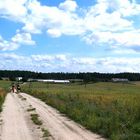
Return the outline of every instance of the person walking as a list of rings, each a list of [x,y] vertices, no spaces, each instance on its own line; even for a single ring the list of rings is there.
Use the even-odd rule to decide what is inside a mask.
[[[11,92],[15,93],[16,92],[16,88],[14,83],[12,83],[12,85]]]
[[[18,94],[21,90],[21,88],[19,84],[17,84],[17,92]]]

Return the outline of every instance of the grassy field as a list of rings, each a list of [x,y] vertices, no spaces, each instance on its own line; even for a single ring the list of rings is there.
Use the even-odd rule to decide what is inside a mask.
[[[0,80],[0,88],[2,88],[7,91],[9,91],[11,85],[11,81],[6,81]]]
[[[6,93],[9,91],[10,81],[0,81],[0,113],[2,110],[2,105],[6,96]]]
[[[6,94],[7,89],[8,91],[9,82],[7,81],[0,81],[0,113],[2,110],[2,105],[4,101]]]
[[[4,101],[6,94],[5,89],[4,91],[1,87],[0,90],[0,113],[2,110],[2,105]]]
[[[22,90],[38,98],[50,105],[60,110],[60,112],[67,114],[71,118],[84,126],[92,131],[100,134],[109,139],[114,140],[140,140],[140,82],[130,83],[126,84],[120,83],[109,83],[109,82],[89,84],[85,87],[85,85],[75,84],[54,84],[40,83],[34,82],[36,83],[27,84],[22,87]]]

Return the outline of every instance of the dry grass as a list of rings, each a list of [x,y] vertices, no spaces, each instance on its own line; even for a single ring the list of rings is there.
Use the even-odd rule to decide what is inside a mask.
[[[6,94],[5,90],[1,88],[0,89],[0,113],[2,110],[2,105],[4,101]]]

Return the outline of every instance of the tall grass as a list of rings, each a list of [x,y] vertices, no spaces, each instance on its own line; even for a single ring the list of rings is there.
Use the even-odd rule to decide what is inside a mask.
[[[0,113],[2,110],[2,105],[4,102],[6,95],[7,92],[9,91],[10,81],[2,81],[1,79],[0,84]]]
[[[60,110],[60,112],[67,114],[71,118],[94,132],[98,133],[112,140],[140,140],[140,92],[139,94],[140,88],[140,84],[132,84],[110,83],[102,83],[90,84],[85,87],[84,85],[75,85],[77,84],[68,85],[50,84],[50,85],[42,83],[33,83],[30,90],[27,85],[24,88],[24,90],[34,96],[40,99],[46,103]]]
[[[0,88],[2,88],[7,92],[9,92],[10,88],[12,82],[10,81],[8,81],[0,80]]]
[[[4,90],[0,88],[0,113],[2,110],[2,105],[4,101],[6,94],[5,90]]]

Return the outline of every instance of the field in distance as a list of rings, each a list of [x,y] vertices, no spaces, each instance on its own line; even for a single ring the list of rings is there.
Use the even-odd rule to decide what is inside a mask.
[[[34,83],[28,83],[22,87],[22,90],[42,100],[48,104],[56,108],[71,118],[84,126],[94,132],[96,132],[112,140],[136,140],[140,139],[140,82],[126,83],[119,83],[103,82],[91,84],[83,85],[85,84],[53,84],[33,82]]]

